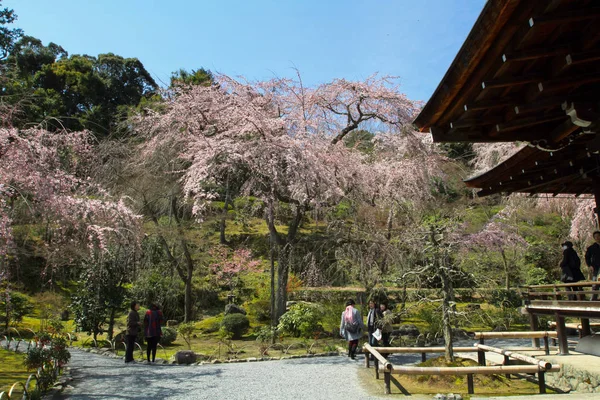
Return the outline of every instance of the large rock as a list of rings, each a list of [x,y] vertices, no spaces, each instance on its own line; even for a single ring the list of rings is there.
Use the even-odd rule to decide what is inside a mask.
[[[600,356],[600,335],[589,335],[591,336],[586,336],[580,339],[577,345],[575,351],[583,353],[593,355]]]
[[[398,329],[394,331],[394,335],[406,336],[415,337],[419,336],[420,333],[418,329],[415,325],[411,324],[402,324],[404,325],[400,325]]]
[[[196,354],[192,351],[188,350],[183,350],[185,351],[179,351],[172,356],[171,361],[177,364],[191,364],[195,362],[196,362],[197,358]]]
[[[235,304],[228,304],[225,306],[225,310],[224,314],[226,315],[231,314],[241,314],[246,315],[247,313],[244,309],[239,306]]]

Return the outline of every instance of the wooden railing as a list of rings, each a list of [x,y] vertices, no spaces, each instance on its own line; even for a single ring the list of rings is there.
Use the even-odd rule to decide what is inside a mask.
[[[554,284],[527,286],[522,286],[521,291],[526,302],[534,300],[567,300],[570,298],[576,300],[590,300],[593,295],[600,297],[600,290],[593,290],[592,288],[597,285],[600,289],[600,282],[588,281],[581,281],[576,283]]]
[[[470,347],[454,347],[453,352],[458,353],[477,352],[479,366],[467,367],[426,367],[404,366],[395,365],[383,356],[386,354],[420,354],[424,362],[427,353],[445,353],[445,347],[373,347],[367,344],[363,346],[365,357],[365,365],[368,369],[370,365],[369,359],[371,354],[374,360],[375,378],[380,380],[380,372],[384,373],[385,394],[391,394],[391,387],[392,375],[467,375],[468,394],[474,394],[474,384],[473,375],[478,374],[488,375],[493,374],[504,374],[508,376],[512,374],[538,374],[539,393],[546,393],[545,378],[545,372],[560,372],[560,366],[507,349],[496,348],[480,343]],[[544,331],[540,332],[477,332],[475,337],[482,341],[486,338],[531,338],[535,337],[547,339],[551,337],[556,337],[556,332]],[[526,365],[486,365],[485,352],[493,352],[504,356],[504,364],[508,364],[510,358],[529,363]],[[520,351],[529,350],[540,350],[537,348],[519,348]],[[402,389],[401,385],[395,380],[396,385]]]

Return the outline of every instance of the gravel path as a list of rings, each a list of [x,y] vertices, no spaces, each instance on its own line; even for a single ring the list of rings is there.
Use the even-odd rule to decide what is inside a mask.
[[[72,388],[53,398],[78,400],[91,399],[226,399],[230,400],[247,399],[380,399],[383,396],[369,395],[360,384],[359,369],[363,368],[362,357],[353,362],[342,356],[320,357],[272,361],[194,366],[152,365],[143,364],[125,365],[121,359],[115,359],[72,349],[70,367]]]

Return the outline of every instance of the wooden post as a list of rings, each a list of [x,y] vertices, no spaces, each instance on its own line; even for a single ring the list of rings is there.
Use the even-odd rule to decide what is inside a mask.
[[[581,329],[579,330],[579,334],[580,338],[591,335],[591,331],[589,319],[587,318],[581,318]]]
[[[374,361],[375,376],[378,381],[379,378],[379,364],[377,358],[375,358]]]
[[[509,365],[510,363],[510,361],[509,356],[505,355],[504,356],[504,365]],[[507,374],[505,375],[507,379],[510,379],[511,374]]]
[[[468,390],[468,394],[474,394],[474,385],[473,374],[468,374],[467,376]]]
[[[390,381],[391,383],[391,374],[389,370],[385,370],[384,373],[384,382],[385,388],[384,393],[387,394],[391,394]]]
[[[481,344],[484,344],[484,338],[482,335],[479,340],[480,345]]]
[[[481,349],[478,349],[478,364],[481,366],[485,366],[486,364],[486,360],[485,353],[486,352]]]
[[[565,323],[565,317],[558,314],[556,314],[556,325],[558,337],[560,355],[567,355],[569,354],[567,338]]]
[[[539,392],[540,394],[544,394],[546,393],[545,376],[545,372],[543,371],[539,371],[538,374],[538,378]]]
[[[368,351],[364,351],[365,349],[363,346],[363,351],[365,354],[365,367],[368,369],[370,366],[369,360],[370,356],[370,352],[367,350]]]
[[[421,361],[424,362],[426,361],[426,353],[422,352],[421,355]]]
[[[537,316],[531,313],[529,313],[529,317],[530,329],[532,331],[537,331],[539,328],[539,321]],[[532,341],[532,347],[536,347],[538,348],[540,347],[540,343],[539,338],[533,338]]]
[[[543,339],[544,339],[544,347],[545,355],[549,355],[550,354],[549,349],[549,338],[546,334]]]

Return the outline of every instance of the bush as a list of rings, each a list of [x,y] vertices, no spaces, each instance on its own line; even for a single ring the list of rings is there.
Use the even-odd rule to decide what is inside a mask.
[[[255,317],[257,321],[262,322],[270,322],[271,318],[270,301],[267,299],[256,299],[249,303],[248,306],[249,314]]]
[[[298,303],[291,306],[289,311],[282,315],[279,322],[278,330],[285,332],[295,337],[301,337],[310,338],[323,331],[320,321],[323,316],[322,311],[314,305],[305,303]]]
[[[494,289],[491,294],[490,304],[495,306],[504,308],[509,307],[516,308],[522,306],[522,297],[516,290]]]
[[[178,326],[177,331],[182,337],[185,341],[188,346],[188,349],[191,350],[191,338],[195,329],[195,325],[193,323],[189,322],[187,323],[183,323]]]
[[[170,327],[163,327],[161,328],[162,332],[162,335],[160,341],[162,345],[171,345],[177,338],[177,332],[174,328]]]
[[[248,330],[250,326],[248,316],[241,314],[227,314],[223,319],[220,326],[232,335],[232,339],[240,339]]]

